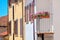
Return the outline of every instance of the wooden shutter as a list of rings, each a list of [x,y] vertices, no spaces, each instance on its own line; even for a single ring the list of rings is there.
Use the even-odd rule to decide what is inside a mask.
[[[17,35],[18,35],[18,20],[14,21],[14,34]]]
[[[26,12],[26,22],[28,25],[28,7],[27,5]]]
[[[30,18],[31,14],[31,3],[29,6],[29,21],[31,21],[31,16]]]
[[[34,2],[32,2],[31,5],[31,13],[33,16],[34,12]],[[31,18],[31,22],[33,22],[32,16]]]
[[[25,23],[26,21],[26,6],[25,8]]]
[[[28,4],[28,23],[29,21],[29,16],[30,10],[30,6]]]
[[[34,2],[32,2],[31,5],[31,13],[34,14]]]
[[[11,34],[11,20],[9,23],[8,30],[9,32],[7,33]]]
[[[22,17],[20,20],[20,36],[23,37],[23,28]]]

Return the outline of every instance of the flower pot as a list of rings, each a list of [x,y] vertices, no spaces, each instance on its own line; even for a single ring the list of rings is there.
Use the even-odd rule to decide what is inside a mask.
[[[45,16],[45,18],[49,18],[49,16]]]

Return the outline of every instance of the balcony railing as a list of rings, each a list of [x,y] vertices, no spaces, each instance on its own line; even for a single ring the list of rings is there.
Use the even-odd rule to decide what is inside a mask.
[[[37,33],[48,33],[52,32],[53,34],[53,20],[51,16],[53,16],[49,14],[51,13],[45,12],[42,14],[42,13],[34,15],[32,17],[33,20],[37,20],[34,22],[36,22],[35,26],[36,24]]]

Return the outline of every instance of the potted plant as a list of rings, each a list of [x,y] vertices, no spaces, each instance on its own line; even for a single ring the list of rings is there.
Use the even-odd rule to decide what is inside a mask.
[[[49,13],[47,12],[45,12],[45,18],[49,18]]]

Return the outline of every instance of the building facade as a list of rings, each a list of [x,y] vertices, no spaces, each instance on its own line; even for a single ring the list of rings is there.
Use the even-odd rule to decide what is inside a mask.
[[[23,16],[24,10],[23,12],[24,6],[23,8],[24,4],[24,0],[9,0],[9,8],[8,6],[9,11],[8,16],[9,14],[9,28],[8,26],[9,32],[9,40],[23,40],[24,38],[23,29],[24,21],[23,23],[24,19],[23,21],[24,17],[23,19],[24,14]]]
[[[9,0],[9,8],[8,6],[9,10],[9,40],[54,40],[54,36],[53,38],[54,35],[53,26],[53,19],[52,6],[52,0]]]
[[[26,26],[25,25],[26,29],[28,29],[28,30],[25,30],[26,31],[26,34],[31,34],[31,35],[29,35],[30,37],[29,37],[26,35],[26,40],[28,40],[28,38],[30,38],[30,40],[54,40],[54,29],[53,29],[55,27],[53,26],[53,12],[52,12],[53,9],[52,9],[52,0],[26,0],[26,2],[25,2],[25,22],[26,24],[25,24]],[[31,28],[31,29],[28,29],[28,28]],[[30,31],[30,33],[28,31]],[[28,37],[28,38],[27,38]],[[30,37],[31,37],[31,38]]]

